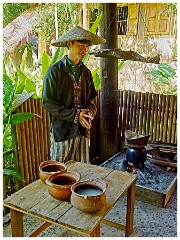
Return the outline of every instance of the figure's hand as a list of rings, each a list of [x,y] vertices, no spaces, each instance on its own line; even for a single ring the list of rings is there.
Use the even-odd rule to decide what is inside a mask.
[[[78,120],[81,124],[82,126],[88,129],[90,129],[92,125],[92,121],[94,117],[93,116],[92,112],[90,110],[86,109],[81,109],[81,110]]]

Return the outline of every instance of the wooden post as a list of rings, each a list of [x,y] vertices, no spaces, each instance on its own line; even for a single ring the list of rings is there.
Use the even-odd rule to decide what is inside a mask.
[[[82,3],[78,3],[78,23],[80,24],[77,24],[81,27],[83,27],[83,23],[82,12]]]
[[[89,30],[90,22],[89,10],[89,6],[88,3],[83,3],[83,28]]]
[[[100,95],[100,125],[101,147],[101,161],[103,162],[114,155],[118,150],[117,132],[118,126],[118,90],[117,92],[118,86],[118,63],[117,59],[101,58],[100,61],[101,86]],[[112,49],[118,47],[117,36],[117,14],[116,16],[117,8],[117,3],[103,3],[99,5],[99,13],[103,13],[102,19],[100,25],[100,36],[106,39],[106,43],[102,44],[100,49]]]
[[[41,60],[42,60],[43,53],[46,52],[46,41],[43,35],[43,33],[39,32],[38,35],[38,59]]]

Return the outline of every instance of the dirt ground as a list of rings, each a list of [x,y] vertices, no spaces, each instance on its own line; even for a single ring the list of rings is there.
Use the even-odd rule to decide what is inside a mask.
[[[138,200],[135,200],[134,219],[134,226],[137,232],[135,237],[177,237],[177,190],[175,190],[169,202],[165,208],[163,208],[147,203],[142,202]],[[38,237],[82,237],[82,236],[71,231],[54,225],[52,225],[42,232]],[[108,213],[107,218],[125,224],[126,202],[126,197],[124,197],[118,201],[112,210]],[[32,230],[38,226],[42,221],[38,219],[36,220],[30,216],[24,215],[24,236],[28,236]],[[101,224],[101,237],[120,237],[124,236],[124,232],[108,226]],[[3,217],[3,237],[11,237],[11,233],[10,214]]]

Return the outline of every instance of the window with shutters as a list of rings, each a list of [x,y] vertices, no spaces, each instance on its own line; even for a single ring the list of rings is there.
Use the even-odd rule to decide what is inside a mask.
[[[117,9],[117,21],[118,35],[136,35],[137,33],[138,15],[138,10],[139,4],[129,4],[131,5],[122,6],[118,6]],[[98,16],[98,9],[94,8],[95,9],[91,9],[90,28]]]
[[[124,6],[122,7],[118,7],[117,10],[117,19],[118,35],[126,35],[127,31],[127,27],[128,11],[128,6]]]
[[[171,14],[164,11],[165,10],[165,6],[162,4],[146,4],[146,26],[147,26],[145,31],[146,35],[165,35],[169,34],[170,26],[170,18]]]
[[[137,34],[138,23],[139,11],[139,4],[131,4],[129,5],[128,6],[128,12],[127,27],[127,34],[125,34],[130,36],[135,35]]]

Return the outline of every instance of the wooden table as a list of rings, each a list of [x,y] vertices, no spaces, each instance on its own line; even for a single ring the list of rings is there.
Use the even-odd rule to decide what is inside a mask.
[[[40,180],[35,181],[4,200],[4,205],[10,208],[11,214],[11,219],[12,237],[19,237],[23,236],[23,215],[24,213],[40,219],[44,221],[43,224],[36,229],[31,233],[30,237],[37,236],[50,225],[53,224],[66,228],[83,235],[93,237],[100,237],[100,222],[125,231],[125,236],[131,236],[135,233],[133,228],[134,212],[135,186],[137,175],[119,171],[94,165],[71,161],[67,165],[69,171],[78,171],[81,175],[81,180],[97,178],[103,179],[107,184],[106,198],[107,198],[105,206],[99,211],[91,213],[86,213],[79,210],[72,206],[70,202],[57,200],[49,195],[46,185]],[[126,192],[127,194],[126,224],[124,225],[105,219],[105,217],[115,204]]]

